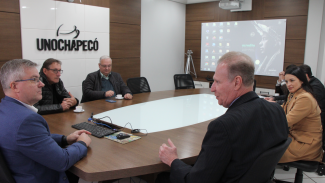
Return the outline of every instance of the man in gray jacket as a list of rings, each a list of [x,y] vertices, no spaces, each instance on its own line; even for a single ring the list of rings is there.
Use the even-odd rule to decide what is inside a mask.
[[[132,95],[130,89],[126,86],[121,77],[120,74],[111,71],[112,69],[112,60],[109,56],[103,55],[105,56],[100,57],[99,66],[99,70],[92,73],[88,74],[86,78],[83,82],[82,84],[82,88],[83,94],[81,102],[85,102],[90,101],[107,98],[114,97],[118,94],[122,94],[124,97],[124,99],[132,99]]]

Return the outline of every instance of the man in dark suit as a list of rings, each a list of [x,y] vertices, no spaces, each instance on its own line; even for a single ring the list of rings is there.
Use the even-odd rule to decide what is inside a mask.
[[[37,64],[28,60],[18,59],[6,62],[2,67],[0,71],[1,84],[6,96],[1,100],[0,107],[0,149],[11,171],[14,178],[17,183],[27,182],[40,183],[50,182],[57,183],[67,183],[78,182],[78,177],[75,177],[67,176],[66,171],[87,154],[87,148],[91,142],[89,135],[88,137],[89,132],[82,130],[77,131],[67,136],[55,134],[51,134],[47,123],[43,117],[37,114],[37,110],[33,105],[37,102],[42,99],[42,88],[44,85],[40,80],[40,76],[36,68]]]
[[[113,97],[116,97],[117,94],[122,94],[125,99],[132,99],[133,97],[129,88],[124,83],[120,74],[112,71],[112,60],[109,56],[103,55],[105,56],[100,57],[98,67],[99,65],[99,70],[88,74],[86,78],[82,84],[82,90],[83,94],[81,102],[86,102],[96,100]]]
[[[288,127],[285,114],[282,108],[277,103],[270,103],[263,99],[261,99],[252,91],[253,87],[254,73],[254,65],[250,57],[240,52],[229,52],[220,58],[213,78],[214,82],[210,90],[214,92],[219,104],[227,108],[227,112],[210,123],[202,144],[202,148],[194,165],[192,166],[186,164],[179,159],[177,155],[177,149],[170,139],[168,139],[169,146],[163,143],[159,150],[159,156],[162,162],[171,167],[170,174],[160,174],[155,182],[192,183],[202,182],[206,183],[227,182],[239,182],[241,178],[247,171],[258,156],[267,150],[285,141],[288,136]]]

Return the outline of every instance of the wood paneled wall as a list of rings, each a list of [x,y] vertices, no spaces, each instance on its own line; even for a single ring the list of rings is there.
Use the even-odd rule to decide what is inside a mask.
[[[0,3],[0,68],[7,61],[11,59],[18,58],[22,58],[21,38],[20,23],[20,15],[19,0],[1,0]],[[4,98],[4,94],[1,85],[0,86],[0,98]]]
[[[124,81],[125,81],[129,78],[140,76],[140,60],[141,12],[141,0],[82,0],[81,4],[110,8],[110,55],[113,61],[113,70],[120,73]],[[19,0],[1,0],[0,3],[0,67],[7,61],[13,59],[22,58],[21,37]],[[0,98],[4,97],[2,88],[0,85]],[[80,0],[75,0],[74,3],[80,4]],[[56,0],[58,1],[62,1],[66,2],[66,0]]]
[[[213,77],[213,72],[200,71],[201,43],[201,23],[206,22],[216,22],[231,21],[252,20],[277,19],[287,18],[287,21],[285,49],[284,62],[284,68],[291,64],[301,65],[304,61],[305,44],[306,40],[307,20],[309,0],[252,0],[252,11],[234,12],[227,10],[220,9],[218,6],[218,2],[213,2],[194,4],[188,4],[186,7],[186,17],[185,50],[192,49],[194,53],[192,56],[198,77],[204,78],[208,76]],[[257,87],[274,89],[277,77],[259,76],[255,76],[257,83]]]

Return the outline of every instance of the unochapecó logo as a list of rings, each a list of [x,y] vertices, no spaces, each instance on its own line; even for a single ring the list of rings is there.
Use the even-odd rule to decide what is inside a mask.
[[[97,51],[99,48],[99,43],[96,37],[94,40],[77,40],[78,37],[80,33],[80,30],[78,30],[76,25],[74,25],[74,29],[70,32],[64,33],[66,32],[60,33],[60,29],[63,25],[62,23],[58,28],[56,32],[56,36],[59,37],[59,35],[67,35],[75,33],[76,34],[73,38],[72,40],[59,38],[57,39],[53,39],[37,38],[36,41],[36,46],[39,51],[57,51],[55,50],[64,51]]]
[[[59,33],[60,29],[63,25],[62,23],[57,30],[57,36],[59,36],[59,34],[67,35],[68,34],[73,34],[71,33],[76,32],[76,37],[75,35],[74,39],[78,37],[80,33],[80,32],[77,28],[77,26],[73,26],[75,27],[74,30],[68,33]]]

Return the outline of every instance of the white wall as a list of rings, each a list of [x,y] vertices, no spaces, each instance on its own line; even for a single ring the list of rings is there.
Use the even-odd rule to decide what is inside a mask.
[[[217,1],[221,1],[219,0],[169,0],[172,1],[177,2],[185,4],[189,4],[200,3],[208,2]]]
[[[187,0],[168,0],[170,1],[179,2],[177,3],[187,4]]]
[[[186,6],[187,5],[171,1],[161,0],[142,0],[141,3],[141,76],[146,77],[149,83],[151,90],[154,91],[173,90],[175,88],[173,78],[174,74],[184,73],[185,39],[185,26]]]
[[[187,4],[200,3],[208,2],[217,1],[221,1],[219,0],[187,0]]]
[[[324,61],[324,50],[321,50],[321,45],[324,45],[324,41],[325,31],[323,18],[324,16],[324,2],[325,0],[309,0],[308,20],[307,27],[306,43],[305,50],[305,54],[304,63],[310,66],[312,70],[314,76],[318,77],[322,81],[324,81],[325,76],[322,72],[322,70],[325,66]],[[321,37],[323,37],[322,41]]]
[[[323,17],[322,21],[321,34],[319,48],[318,63],[317,68],[317,72],[316,77],[318,77],[323,83],[325,80],[325,72],[321,72],[325,70],[325,4],[324,0],[323,1],[323,12],[322,17]]]

